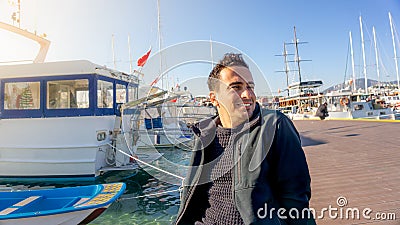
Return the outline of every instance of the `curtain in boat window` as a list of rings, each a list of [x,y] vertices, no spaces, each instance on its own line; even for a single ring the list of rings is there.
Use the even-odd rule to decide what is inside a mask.
[[[39,109],[40,107],[40,82],[11,82],[9,83],[5,83],[4,94],[4,109],[14,110]]]
[[[127,92],[126,94],[127,89],[125,85],[120,84],[116,84],[116,103],[126,103],[127,97],[126,98],[127,94]]]

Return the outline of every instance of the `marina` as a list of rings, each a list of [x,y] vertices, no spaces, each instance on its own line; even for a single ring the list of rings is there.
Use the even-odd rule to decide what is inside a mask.
[[[294,121],[296,127],[300,132],[303,148],[306,154],[312,180],[312,194],[310,207],[316,210],[317,224],[327,225],[346,224],[373,224],[398,225],[400,197],[400,175],[398,171],[400,167],[397,135],[400,131],[399,122],[388,122],[365,120],[310,121]],[[89,224],[103,225],[108,224],[170,224],[175,218],[179,205],[179,179],[172,182],[174,178],[150,168],[142,169],[130,171],[115,171],[102,176],[96,181],[89,181],[83,182],[71,181],[61,182],[41,181],[1,183],[2,189],[36,189],[49,186],[60,187],[91,184],[99,182],[125,182],[128,188],[118,201],[114,203],[99,217]],[[190,152],[173,149],[158,150],[163,153],[163,157],[151,163],[168,171],[173,171],[181,176],[185,175],[185,168],[175,165],[188,165],[190,157]],[[347,205],[342,207],[343,209],[356,208],[360,209],[360,218],[348,218],[330,217],[328,211],[321,213],[322,208],[339,208],[337,201],[339,197],[346,197]],[[373,211],[370,215],[372,219],[378,213],[385,213],[387,217],[395,215],[396,220],[392,219],[380,220],[363,218],[361,210],[370,207]]]
[[[339,89],[320,91],[323,84],[323,80],[312,80],[302,81],[302,76],[300,66],[300,62],[309,60],[300,59],[298,46],[308,42],[299,42],[297,38],[296,27],[294,27],[294,41],[290,43],[284,43],[283,54],[277,56],[284,56],[285,70],[280,72],[285,72],[286,76],[287,96],[275,97],[274,102],[269,108],[279,110],[284,113],[293,120],[319,119],[318,112],[320,106],[326,103],[327,114],[326,119],[375,119],[400,120],[400,114],[397,109],[399,94],[399,88],[395,85],[387,85],[381,86],[378,80],[378,87],[368,87],[366,73],[364,63],[364,78],[365,84],[364,89],[360,88],[356,89],[356,80],[354,77],[354,59],[352,59],[353,73],[353,78],[345,85]],[[289,85],[289,72],[296,71],[298,77],[298,81]],[[288,54],[286,45],[295,45],[295,54]],[[289,62],[296,62],[296,69],[290,69]],[[295,56],[293,61],[288,60],[289,55]],[[350,45],[352,50],[352,38],[350,33]],[[360,27],[362,33],[362,23],[360,18]],[[393,87],[389,90],[384,87]],[[379,67],[377,72],[379,75]]]
[[[290,118],[299,132],[310,171],[312,192],[310,209],[319,225],[398,225],[400,218],[400,153],[399,149],[400,117],[400,87],[397,50],[400,43],[395,21],[399,18],[399,2],[374,4],[361,1],[332,2],[332,8],[347,8],[339,18],[335,10],[326,10],[316,0],[306,5],[293,1],[293,13],[287,3],[272,1],[254,4],[224,1],[212,2],[179,2],[180,8],[167,1],[121,1],[117,3],[72,0],[66,1],[44,1],[0,0],[0,28],[1,43],[0,60],[0,224],[56,224],[65,225],[84,224],[99,225],[152,224],[165,225],[174,223],[180,204],[180,193],[192,154],[194,139],[192,126],[202,119],[215,115],[217,111],[208,95],[207,78],[221,56],[228,52],[240,53],[245,59],[255,79],[252,88],[262,107],[280,111]],[[269,71],[280,66],[272,60],[282,40],[291,37],[292,27],[294,34],[291,41],[284,41],[282,55],[285,63],[284,68],[286,85]],[[348,29],[360,30],[360,40],[354,40],[362,46],[354,45],[351,31],[343,80],[341,75]],[[300,66],[301,61],[310,61],[299,56],[299,44],[306,44],[302,37],[313,42],[301,55],[315,59],[312,67]],[[362,20],[361,13],[380,25],[372,26],[373,38],[369,33],[370,27]],[[127,55],[118,37],[127,34],[128,38]],[[285,12],[285,20],[278,22],[276,12]],[[138,60],[136,69],[131,59],[146,51]],[[134,51],[131,52],[130,31],[134,34]],[[34,42],[35,46],[27,48],[24,41]],[[25,52],[37,52],[36,56],[19,54]],[[349,75],[347,62],[351,59],[351,71]],[[253,105],[249,101],[242,104],[246,107]],[[327,109],[322,113],[320,107],[324,105]],[[384,49],[394,50],[389,55]],[[209,26],[221,22],[220,26]],[[158,46],[158,51],[151,46]]]

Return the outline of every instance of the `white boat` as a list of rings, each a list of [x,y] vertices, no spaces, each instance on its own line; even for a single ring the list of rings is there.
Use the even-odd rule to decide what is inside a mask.
[[[132,77],[126,74],[108,69],[87,61],[73,61],[40,63],[0,66],[0,128],[0,178],[23,177],[95,177],[99,175],[102,168],[110,165],[110,157],[115,159],[116,151],[111,147],[116,145],[119,125],[119,105],[129,101],[137,99],[137,89],[138,85]],[[128,148],[124,149],[132,155]],[[130,161],[124,157],[124,162]]]
[[[205,117],[210,116],[215,114],[214,109],[209,107],[196,105],[188,91],[183,92],[175,91],[167,93],[165,97],[160,96],[149,101],[143,102],[140,104],[134,106],[138,113],[134,113],[130,119],[130,127],[126,131],[130,129],[138,133],[137,147],[138,149],[167,148],[173,148],[190,149],[193,139],[193,135],[192,131],[188,126]],[[157,90],[157,88],[153,88],[147,93],[160,93],[161,90]]]
[[[121,108],[129,102],[133,105],[158,96],[147,96],[142,99],[138,99],[138,80],[137,76],[117,71],[83,60],[52,62],[44,62],[50,44],[48,40],[36,34],[12,25],[0,22],[0,28],[37,42],[40,46],[39,52],[31,64],[17,64],[0,66],[0,179],[41,178],[72,178],[93,179],[105,172],[115,170],[137,169],[138,165],[132,158],[136,154],[137,134],[128,129],[129,119],[137,110],[125,110],[121,118]],[[152,160],[162,156],[158,153],[147,153],[143,152],[139,155]]]
[[[88,224],[100,215],[115,201],[123,194],[126,186],[124,183],[114,183],[110,184],[103,184],[84,186],[59,188],[38,190],[31,190],[8,192],[0,192],[0,224],[5,225],[41,225],[45,224],[60,225],[65,225]]]
[[[384,101],[377,99],[371,99],[371,97],[362,93],[338,92],[332,92],[325,95],[324,98],[328,104],[328,108],[329,116],[327,119],[362,119],[360,118],[369,119],[386,119],[393,120],[398,119],[393,111],[393,109],[387,106]]]

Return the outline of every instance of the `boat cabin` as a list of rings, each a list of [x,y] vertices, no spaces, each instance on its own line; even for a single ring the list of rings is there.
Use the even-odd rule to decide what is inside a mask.
[[[130,101],[137,99],[138,91],[138,83],[136,78],[123,73],[111,70],[84,60],[72,61],[57,62],[0,66],[0,119],[21,118],[71,117],[82,116],[93,116],[114,115],[119,113],[119,109],[118,105]]]

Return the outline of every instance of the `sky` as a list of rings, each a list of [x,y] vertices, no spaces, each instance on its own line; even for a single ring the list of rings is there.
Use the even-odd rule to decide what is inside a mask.
[[[159,14],[156,0],[21,0],[21,28],[39,34],[46,33],[46,38],[52,42],[45,61],[86,60],[125,72],[130,72],[130,60],[137,71],[136,60],[152,48],[151,57],[142,70],[144,83],[149,84],[161,73],[165,73],[163,84],[169,88],[177,84],[188,87],[195,95],[208,93],[205,81],[214,63],[221,59],[225,52],[239,52],[244,54],[256,79],[256,95],[276,94],[286,88],[286,73],[276,72],[284,70],[284,60],[282,56],[284,43],[294,42],[293,28],[296,27],[298,41],[305,42],[299,46],[300,59],[309,60],[301,62],[302,81],[320,79],[324,82],[323,89],[348,80],[352,74],[349,47],[349,32],[352,32],[356,78],[363,77],[363,66],[359,17],[362,16],[366,60],[367,78],[377,80],[374,43],[372,31],[374,25],[376,32],[378,54],[381,81],[395,81],[396,77],[392,39],[388,15],[391,11],[395,27],[397,51],[400,56],[400,0],[261,0],[257,1],[219,0],[186,1],[182,0],[159,0]],[[0,62],[33,59],[37,52],[38,44],[5,31],[0,31]],[[16,0],[0,0],[0,22],[12,24],[11,15],[16,9]],[[289,83],[299,81],[294,71],[289,74]],[[288,45],[287,53],[295,53],[293,45]],[[295,65],[291,63],[290,68],[295,70]],[[161,23],[158,28],[158,15]],[[289,60],[293,60],[293,56],[289,56]]]

